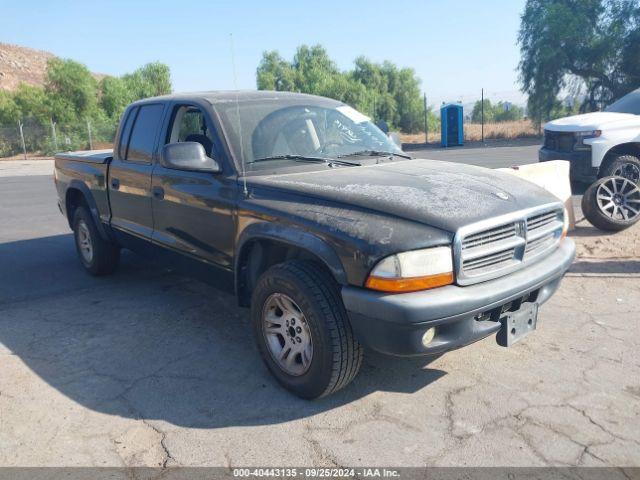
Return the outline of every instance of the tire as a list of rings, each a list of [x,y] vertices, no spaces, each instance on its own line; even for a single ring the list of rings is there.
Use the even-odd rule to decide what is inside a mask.
[[[310,399],[322,397],[338,391],[354,379],[361,365],[364,350],[355,338],[335,280],[315,262],[294,260],[273,266],[261,276],[252,294],[251,319],[259,351],[268,368],[282,386],[301,398]],[[276,360],[287,348],[291,348],[286,360]],[[302,340],[302,346],[295,343],[295,339]]]
[[[118,246],[105,240],[100,236],[92,216],[86,207],[80,206],[75,210],[73,220],[73,229],[77,253],[81,263],[88,273],[95,276],[101,276],[110,274],[114,272],[118,265],[120,256],[120,250]]]
[[[640,185],[640,159],[633,155],[624,154],[626,155],[618,155],[612,158],[603,169],[601,173],[601,177],[617,176],[621,176],[626,178],[638,185]]]
[[[624,177],[609,176],[599,179],[587,189],[582,199],[582,209],[586,219],[597,228],[606,231],[621,231],[635,224],[640,218],[640,190],[638,186]]]

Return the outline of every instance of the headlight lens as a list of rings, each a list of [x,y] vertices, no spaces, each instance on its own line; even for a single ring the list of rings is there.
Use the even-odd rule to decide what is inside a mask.
[[[453,283],[454,278],[453,273],[452,251],[450,246],[445,246],[399,253],[385,258],[376,265],[367,279],[365,287],[375,290],[394,293],[418,291],[437,287]]]
[[[601,130],[594,130],[592,131],[587,131],[575,132],[575,136],[581,138],[579,137],[586,138],[591,138],[598,137],[602,134]]]
[[[596,138],[601,136],[601,130],[592,130],[594,131],[589,131],[575,132],[576,141],[575,144],[575,149],[579,150],[582,149],[589,149],[591,146],[584,144],[584,140],[592,138]]]

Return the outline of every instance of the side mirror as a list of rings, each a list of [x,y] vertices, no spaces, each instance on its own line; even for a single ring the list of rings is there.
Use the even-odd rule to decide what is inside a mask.
[[[178,142],[165,145],[162,150],[161,159],[161,164],[167,168],[180,170],[209,172],[216,173],[221,171],[220,165],[213,159],[207,156],[203,146],[197,142]]]
[[[375,124],[383,133],[388,134],[389,132],[389,128],[388,123],[383,120],[381,120],[375,123]]]

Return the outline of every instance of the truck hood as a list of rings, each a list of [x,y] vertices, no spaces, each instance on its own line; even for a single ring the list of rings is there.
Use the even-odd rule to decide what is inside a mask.
[[[544,128],[547,130],[563,132],[570,132],[600,130],[608,128],[614,128],[632,126],[640,126],[640,116],[626,113],[608,112],[594,112],[590,113],[566,117],[551,121],[545,124]]]
[[[275,175],[248,177],[246,182],[253,187],[262,186],[371,210],[417,222],[451,232],[467,224],[516,211],[559,201],[556,197],[534,184],[504,172],[463,164],[421,159],[415,159],[361,167],[342,167],[320,171]]]

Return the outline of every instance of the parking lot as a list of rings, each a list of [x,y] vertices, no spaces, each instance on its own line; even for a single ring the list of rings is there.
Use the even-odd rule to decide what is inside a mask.
[[[0,465],[5,466],[371,466],[492,466],[591,465],[640,466],[640,225],[615,236],[603,236],[580,218],[574,234],[580,256],[556,295],[541,308],[538,330],[510,349],[499,347],[492,337],[437,358],[393,358],[367,352],[361,373],[349,387],[329,398],[308,402],[291,396],[274,382],[261,361],[251,335],[247,311],[237,307],[234,299],[208,286],[146,263],[129,253],[114,276],[93,279],[80,269],[69,228],[57,209],[50,161],[45,161],[0,163]],[[426,157],[497,167],[536,161],[537,145],[423,151]]]

